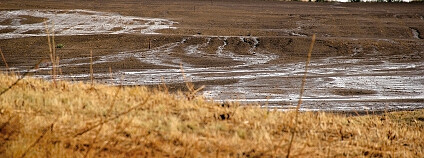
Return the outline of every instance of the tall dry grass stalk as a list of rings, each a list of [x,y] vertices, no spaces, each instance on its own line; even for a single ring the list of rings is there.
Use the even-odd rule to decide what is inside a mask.
[[[3,61],[5,64],[6,70],[9,70],[9,67],[3,53],[1,49],[0,48],[0,53]]]
[[[109,74],[110,80],[113,80],[113,76],[112,69],[109,65]]]
[[[159,90],[160,90],[166,93],[169,93],[169,90],[165,82],[164,77],[161,77],[161,84],[158,85]]]
[[[300,107],[301,107],[303,94],[304,92],[304,88],[306,81],[307,76],[308,68],[311,58],[311,56],[313,48],[315,41],[316,36],[317,35],[313,34],[312,39],[307,56],[307,60],[305,64],[305,71],[302,80],[300,92],[299,97],[298,104],[295,111],[294,122],[295,129],[298,122],[298,115]],[[295,130],[293,130],[291,134],[291,138],[290,139],[286,157],[289,158],[290,156],[291,149],[295,135]]]
[[[91,49],[90,52],[90,77],[91,85],[93,86],[94,85],[94,81],[93,72],[94,72],[93,67],[93,54]]]
[[[183,66],[182,65],[181,63],[180,66],[180,67],[183,78],[184,81],[188,90],[187,94],[186,92],[186,97],[190,100],[194,99],[197,95],[197,93],[203,89],[204,89],[205,86],[203,85],[200,87],[196,89],[195,88],[194,84],[191,81],[191,80],[186,77]]]
[[[50,37],[50,33],[49,28],[47,22],[47,20],[44,21],[46,34],[48,42],[49,50],[50,54],[52,55],[50,55],[52,62],[53,60],[52,56],[53,52],[52,45]]]
[[[51,74],[52,76],[53,83],[56,85],[57,70],[58,66],[58,58],[56,55],[55,38],[54,22],[53,24],[52,22],[53,27],[51,28],[51,32],[50,30],[47,23],[47,20],[44,21],[45,27],[47,40],[48,42],[49,50],[50,54],[49,54],[52,66]]]

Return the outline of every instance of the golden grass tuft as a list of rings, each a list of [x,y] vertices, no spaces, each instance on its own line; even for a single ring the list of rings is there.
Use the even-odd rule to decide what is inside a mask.
[[[0,96],[0,157],[142,157],[146,156],[153,157],[169,156],[174,157],[282,157],[286,155],[291,132],[295,129],[296,138],[291,149],[291,157],[424,157],[424,110],[388,113],[383,115],[345,116],[322,112],[301,112],[295,125],[292,119],[296,112],[270,111],[252,106],[240,106],[236,103],[221,104],[206,100],[200,96],[188,98],[182,93],[173,94],[144,87],[117,87],[98,84],[91,84],[57,81],[56,84],[39,79],[27,78],[20,81],[6,93]],[[0,74],[0,91],[6,89],[17,80],[17,76]]]

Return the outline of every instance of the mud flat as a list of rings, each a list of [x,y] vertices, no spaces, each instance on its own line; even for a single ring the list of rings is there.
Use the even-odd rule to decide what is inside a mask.
[[[171,89],[185,90],[181,67],[183,68],[187,78],[199,86],[206,85],[202,92],[205,97],[220,101],[238,101],[248,103],[258,103],[265,108],[289,109],[296,105],[311,35],[315,33],[317,37],[309,70],[302,110],[355,111],[407,110],[424,108],[424,44],[422,32],[424,32],[424,3],[318,3],[243,1],[135,1],[127,0],[119,3],[109,1],[99,5],[94,2],[69,2],[65,5],[60,3],[24,1],[1,2],[0,13],[0,46],[13,70],[17,72],[24,72],[40,59],[49,57],[44,23],[45,19],[50,27],[54,27],[56,44],[64,44],[63,48],[57,49],[60,59],[61,79],[79,81],[89,80],[89,51],[93,50],[94,76],[98,82],[116,85],[146,85],[153,86],[163,83],[168,84]],[[51,66],[47,63],[34,73],[35,77],[50,79]]]

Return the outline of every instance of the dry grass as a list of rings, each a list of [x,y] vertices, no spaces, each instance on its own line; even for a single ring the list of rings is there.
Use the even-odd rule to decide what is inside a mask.
[[[0,52],[2,59],[2,60],[4,63],[7,71],[9,68],[9,67],[3,53],[0,48]]]
[[[19,82],[6,93],[0,96],[0,157],[108,157],[147,156],[198,157],[202,156],[213,157],[229,156],[234,157],[282,157],[286,155],[291,132],[294,130],[296,137],[291,149],[291,157],[325,157],[329,156],[344,157],[424,157],[424,110],[390,113],[383,115],[358,116],[350,117],[320,112],[307,112],[299,113],[296,128],[292,119],[296,112],[287,112],[269,111],[255,107],[241,106],[235,103],[223,105],[206,100],[201,97],[188,98],[183,94],[170,94],[162,91],[150,90],[144,87],[113,87],[105,85],[94,84],[94,88],[89,84],[57,81],[54,87],[54,83],[32,78],[27,78]],[[0,75],[0,90],[4,90],[17,80],[16,76]]]
[[[93,83],[92,52],[90,52],[90,63],[91,84],[65,82],[56,80],[59,62],[55,48],[54,29],[49,29],[45,22],[51,62],[53,82],[30,78],[23,79],[27,73],[19,77],[11,75],[0,74],[0,153],[0,157],[145,157],[224,157],[282,157],[288,155],[295,157],[424,157],[424,110],[405,112],[387,113],[383,115],[375,115],[350,117],[321,112],[305,112],[291,111],[287,112],[271,111],[253,106],[240,106],[236,103],[221,104],[206,100],[196,94],[201,88],[197,89],[185,78],[189,92],[173,94],[168,93],[166,86],[162,85],[159,90],[152,90],[145,87],[115,87]],[[244,18],[230,19],[237,22],[241,28],[232,27],[224,27],[228,22],[222,21],[220,17],[228,17],[227,12],[217,12],[211,0],[211,6],[199,5],[188,5],[164,13],[171,17],[184,15],[191,18],[185,20],[185,25],[194,27],[181,27],[176,34],[195,34],[199,32],[204,34],[249,35],[273,35],[277,33],[258,31],[246,26]],[[263,28],[262,24],[280,25],[295,17],[278,18],[284,22],[275,21],[276,15],[261,14],[265,16],[255,18],[261,23],[252,22],[256,28]],[[243,9],[229,11],[252,20],[252,14],[238,14],[247,12]],[[210,17],[211,11],[220,19],[206,20]],[[0,50],[3,61],[7,68],[7,63]],[[157,9],[146,14],[157,14]],[[306,70],[302,84],[306,83]],[[208,21],[209,25],[197,21]],[[293,24],[286,24],[289,29]],[[127,9],[130,7],[114,7]],[[200,11],[206,8],[210,11]],[[203,16],[188,16],[194,14]],[[259,14],[255,10],[253,14]],[[149,39],[149,50],[151,44]]]

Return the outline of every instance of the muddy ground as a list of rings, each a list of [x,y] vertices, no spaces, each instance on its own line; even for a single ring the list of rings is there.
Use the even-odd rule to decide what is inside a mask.
[[[202,92],[206,97],[221,101],[237,100],[249,103],[255,102],[268,107],[285,109],[293,107],[297,102],[308,49],[311,42],[311,35],[316,33],[317,39],[313,51],[306,87],[303,110],[395,110],[424,108],[424,98],[424,3],[315,3],[260,1],[200,1],[192,0],[138,1],[134,0],[106,1],[17,1],[0,1],[0,46],[10,67],[15,71],[22,72],[31,67],[41,59],[50,57],[43,21],[47,19],[50,27],[55,26],[55,40],[57,44],[63,44],[64,48],[57,48],[57,53],[60,59],[61,78],[65,80],[88,80],[90,50],[93,51],[94,74],[97,82],[114,84],[154,86],[165,82],[172,90],[185,89],[180,66],[182,66],[188,79],[198,86],[206,85]],[[50,68],[48,62],[33,76],[50,79]],[[5,70],[3,62],[0,67]]]

